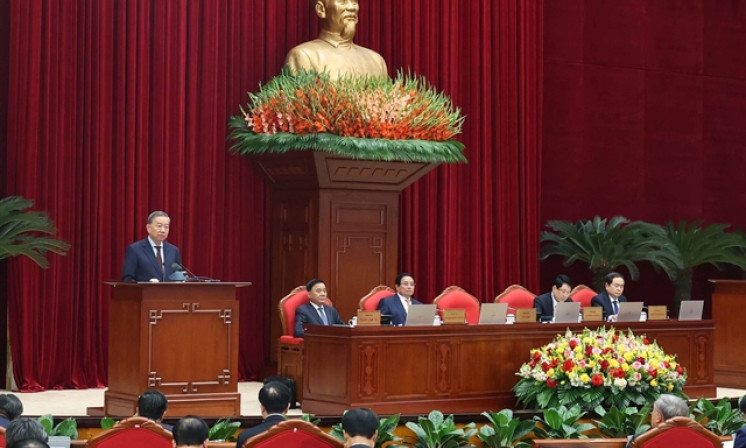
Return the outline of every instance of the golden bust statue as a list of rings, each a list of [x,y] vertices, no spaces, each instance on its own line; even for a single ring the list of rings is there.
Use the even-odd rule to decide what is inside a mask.
[[[377,76],[388,76],[387,67],[383,58],[374,51],[354,44],[353,40],[356,30],[359,9],[358,0],[315,0],[315,12],[321,20],[321,30],[317,39],[303,43],[291,49],[286,58],[286,63],[294,73],[299,69],[313,70],[320,72],[327,71],[333,80],[345,75],[358,76],[366,75]]]

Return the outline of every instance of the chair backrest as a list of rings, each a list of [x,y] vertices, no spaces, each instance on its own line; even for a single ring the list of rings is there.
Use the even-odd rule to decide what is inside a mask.
[[[573,288],[570,295],[573,301],[581,303],[581,307],[587,307],[591,306],[591,299],[598,294],[595,291],[583,284],[579,284]]]
[[[302,285],[295,288],[287,295],[281,299],[278,305],[283,331],[282,335],[293,336],[295,323],[295,314],[296,308],[311,301],[304,285]],[[334,306],[331,300],[327,298],[327,299],[324,303],[329,306]]]
[[[376,310],[381,299],[395,294],[395,290],[385,285],[379,285],[374,288],[366,295],[360,299],[359,304],[359,309],[362,310],[371,311]]]
[[[675,417],[661,423],[655,428],[637,437],[631,444],[631,448],[661,448],[676,447],[699,448],[717,448],[722,447],[722,441],[717,435],[711,432],[695,421],[687,417]]]
[[[536,295],[520,285],[515,284],[509,286],[500,294],[494,299],[494,302],[501,303],[507,303],[510,308],[518,309],[523,308],[533,308],[533,301]],[[508,314],[512,314],[509,309]]]
[[[279,423],[268,430],[249,439],[245,442],[242,448],[343,448],[345,443],[326,433],[312,423],[297,419],[291,419]]]
[[[160,448],[172,448],[172,434],[161,427],[158,423],[143,417],[132,417],[120,421],[111,428],[90,439],[86,446],[90,448],[124,448],[137,447]]]
[[[464,309],[466,312],[466,322],[469,324],[478,324],[479,320],[480,304],[478,299],[467,292],[463,289],[457,286],[448,286],[441,294],[435,298],[433,302],[436,306],[438,310],[451,309]]]

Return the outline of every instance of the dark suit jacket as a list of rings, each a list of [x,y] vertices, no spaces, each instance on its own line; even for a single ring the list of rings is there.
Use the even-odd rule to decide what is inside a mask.
[[[285,415],[275,414],[271,414],[261,423],[251,428],[249,428],[240,433],[236,443],[236,448],[241,448],[242,445],[250,438],[266,431],[273,426],[281,422],[286,420]]]
[[[146,282],[154,278],[160,281],[169,281],[170,275],[174,273],[172,266],[174,262],[181,264],[180,252],[177,246],[164,241],[162,244],[162,254],[164,266],[163,272],[158,266],[158,263],[149,240],[146,238],[130,245],[126,250],[124,263],[121,280],[127,282]]]
[[[398,295],[394,293],[394,295],[381,299],[378,305],[377,309],[380,310],[382,315],[387,314],[392,316],[392,325],[404,325],[407,315],[407,313]],[[411,297],[411,302],[413,305],[422,303]]]
[[[537,311],[537,320],[543,318],[546,320],[551,320],[554,316],[554,299],[552,298],[551,291],[534,298],[534,307]],[[571,302],[573,301],[571,297],[568,297],[564,302]]]
[[[294,336],[300,338],[304,338],[304,330],[303,326],[306,324],[323,325],[323,322],[315,306],[310,302],[296,308],[295,317]],[[323,305],[324,312],[327,318],[329,325],[344,325],[336,309],[327,305]]]
[[[734,436],[734,441],[733,448],[746,448],[746,427],[741,427]]]
[[[595,296],[591,299],[591,306],[602,307],[603,309],[603,319],[606,320],[609,316],[614,315],[613,309],[610,297],[606,291],[604,291],[599,294]],[[627,298],[622,294],[618,299],[620,303],[623,302],[627,302]]]

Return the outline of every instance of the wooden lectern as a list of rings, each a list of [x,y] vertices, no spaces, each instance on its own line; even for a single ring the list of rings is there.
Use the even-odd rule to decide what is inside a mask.
[[[717,323],[715,334],[714,374],[716,384],[721,387],[746,388],[746,359],[743,355],[743,344],[746,340],[746,327],[743,323],[742,311],[746,302],[746,280],[709,280],[716,286],[712,295],[712,317]]]
[[[251,283],[127,283],[111,282],[114,289],[109,311],[109,340],[108,389],[105,393],[104,413],[109,416],[130,416],[135,414],[138,396],[147,389],[155,388],[163,392],[169,400],[168,415],[174,417],[194,414],[206,417],[240,416],[240,395],[237,391],[238,359],[238,305],[235,289]]]

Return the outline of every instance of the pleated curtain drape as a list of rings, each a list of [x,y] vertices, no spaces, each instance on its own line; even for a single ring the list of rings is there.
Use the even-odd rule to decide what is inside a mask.
[[[163,209],[172,217],[169,241],[180,247],[184,264],[195,272],[228,281],[253,281],[253,287],[240,289],[240,378],[259,379],[269,358],[268,316],[278,311],[269,307],[268,192],[249,159],[228,153],[226,118],[237,113],[247,94],[279,72],[289,48],[316,36],[317,23],[307,0],[1,0],[9,3],[7,134],[5,192],[34,199],[36,208],[47,211],[59,227],[58,236],[73,245],[67,257],[51,256],[51,268],[43,271],[25,259],[9,260],[6,289],[15,380],[22,391],[105,386],[108,348],[108,303],[112,288],[103,282],[119,279],[125,246],[145,236],[145,221],[149,211]],[[455,283],[486,302],[512,282],[537,290],[540,173],[542,1],[529,0],[372,0],[362,1],[357,42],[383,54],[393,75],[399,69],[420,73],[448,95],[467,115],[462,136],[469,164],[442,166],[402,193],[401,267],[417,278],[417,297],[427,302],[447,286]]]

